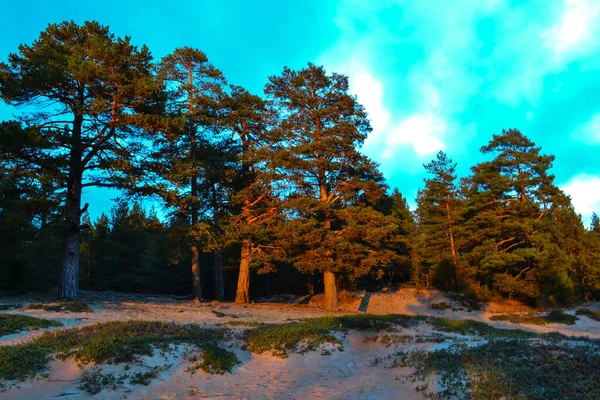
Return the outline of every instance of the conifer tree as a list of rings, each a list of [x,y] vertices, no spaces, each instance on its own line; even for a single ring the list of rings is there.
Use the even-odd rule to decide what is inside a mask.
[[[228,224],[229,234],[233,241],[241,244],[240,264],[235,301],[239,303],[250,303],[250,267],[253,262],[267,261],[269,256],[281,252],[280,246],[274,245],[273,229],[280,216],[279,199],[274,191],[277,180],[277,174],[273,156],[279,145],[278,131],[271,128],[272,112],[265,101],[259,97],[238,86],[231,86],[231,93],[225,100],[225,124],[240,142],[240,149],[238,166],[239,174],[232,202],[234,213]]]
[[[451,265],[453,272],[451,278],[454,282],[455,289],[459,284],[460,274],[458,268],[458,251],[456,241],[456,229],[460,220],[461,202],[456,185],[456,164],[451,161],[443,151],[439,151],[434,160],[424,166],[431,177],[425,180],[425,188],[419,191],[417,197],[417,215],[422,242],[420,249],[422,253],[422,260],[426,261],[431,265],[437,265],[438,271],[444,265]]]
[[[280,76],[270,77],[265,92],[274,103],[280,119],[277,129],[281,130],[285,143],[278,153],[278,161],[285,172],[288,194],[285,207],[288,220],[286,224],[285,241],[296,254],[293,258],[295,266],[305,272],[318,272],[323,274],[325,290],[325,308],[337,309],[336,273],[347,273],[352,277],[360,276],[388,261],[391,252],[380,245],[397,229],[397,225],[372,207],[384,194],[383,179],[372,162],[358,151],[371,129],[365,110],[348,91],[348,77],[334,73],[329,76],[323,68],[309,63],[307,67],[297,71],[285,68]]]
[[[552,199],[557,191],[553,183],[553,176],[548,172],[551,167],[554,156],[540,154],[541,149],[515,128],[494,136],[488,145],[482,147],[481,152],[496,155],[493,160],[480,163],[472,168],[473,176],[464,181],[467,200],[465,231],[466,239],[464,250],[468,254],[467,263],[472,270],[476,265],[478,270],[471,272],[483,283],[504,294],[521,296],[527,298],[537,298],[540,293],[540,286],[536,278],[543,257],[542,250],[537,243],[541,221],[551,210]]]
[[[204,193],[201,183],[211,186],[211,182],[203,181],[202,168],[210,167],[207,153],[215,148],[211,138],[218,132],[220,101],[225,80],[221,72],[211,64],[205,54],[199,50],[186,47],[177,49],[161,61],[158,74],[169,90],[166,125],[161,135],[155,136],[151,169],[156,180],[155,187],[168,206],[174,207],[179,215],[188,215],[190,227],[189,233],[193,295],[198,299],[202,299],[202,293],[200,259],[201,217],[207,213],[207,206],[201,197]]]
[[[0,96],[9,104],[27,108],[20,122],[23,128],[22,134],[36,137],[29,147],[15,150],[14,157],[23,159],[42,170],[44,174],[59,180],[65,191],[63,260],[59,297],[66,300],[76,298],[79,278],[79,251],[80,217],[87,207],[81,207],[81,195],[84,188],[91,186],[121,186],[136,178],[131,167],[134,159],[130,156],[138,151],[132,140],[133,129],[149,123],[145,114],[153,109],[159,88],[152,74],[152,56],[145,46],[139,49],[130,43],[130,38],[115,38],[108,28],[95,22],[87,22],[80,26],[71,21],[58,24],[50,24],[31,45],[20,45],[18,53],[9,54],[8,63],[0,63]]]

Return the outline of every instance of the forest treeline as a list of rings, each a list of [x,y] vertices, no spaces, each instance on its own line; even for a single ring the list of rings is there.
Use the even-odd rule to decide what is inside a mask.
[[[371,128],[366,112],[349,90],[347,77],[310,63],[300,71],[284,68],[280,75],[269,77],[261,97],[230,83],[199,49],[179,48],[161,60],[155,60],[147,47],[135,47],[128,37],[118,38],[101,24],[64,22],[49,25],[32,44],[23,44],[0,65],[0,95],[6,103],[19,108],[22,114],[0,125],[0,293],[14,293],[59,287],[60,299],[76,299],[78,288],[166,294],[192,294],[197,298],[249,302],[251,295],[325,292],[325,307],[336,308],[338,288],[375,290],[384,286],[407,284],[458,291],[483,301],[499,294],[546,306],[600,298],[600,222],[595,213],[587,230],[568,198],[554,183],[550,171],[554,159],[518,130],[512,128],[493,135],[481,151],[488,160],[472,166],[469,176],[458,178],[455,163],[442,151],[425,167],[428,174],[412,212],[399,190],[390,190],[376,164],[359,151]],[[109,214],[91,222],[81,194],[91,186],[121,189],[122,195]],[[142,202],[160,207],[161,217],[141,206]]]

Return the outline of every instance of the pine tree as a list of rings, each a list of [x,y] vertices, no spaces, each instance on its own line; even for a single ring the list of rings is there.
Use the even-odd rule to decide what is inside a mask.
[[[512,129],[493,136],[489,144],[480,149],[485,154],[495,154],[495,159],[480,163],[472,168],[473,175],[464,181],[464,191],[467,198],[464,251],[467,255],[465,263],[478,268],[469,275],[475,275],[480,282],[504,294],[521,296],[527,298],[537,298],[540,293],[540,286],[536,278],[543,257],[542,250],[537,243],[541,221],[550,212],[552,199],[556,192],[552,175],[548,173],[555,157],[540,154],[541,149],[516,129]]]
[[[167,103],[167,122],[162,134],[154,138],[154,150],[151,169],[156,180],[153,184],[168,206],[174,207],[179,215],[188,215],[190,226],[189,232],[193,296],[202,300],[202,290],[200,260],[201,216],[206,214],[210,205],[203,204],[202,191],[202,169],[210,167],[207,152],[217,149],[210,139],[218,131],[220,104],[225,80],[221,72],[211,64],[205,54],[199,50],[186,47],[177,49],[160,62],[159,75],[169,90],[169,99]],[[210,182],[204,181],[205,185],[211,186]]]
[[[393,236],[391,241],[386,244],[394,254],[385,269],[389,277],[389,284],[393,285],[395,280],[402,282],[406,282],[410,280],[413,267],[413,252],[416,247],[415,238],[415,217],[409,208],[406,198],[402,195],[398,189],[394,189],[390,195],[384,197],[382,211],[385,215],[390,216],[397,226],[397,230]]]
[[[439,151],[435,159],[423,166],[432,177],[425,179],[425,188],[419,191],[417,197],[417,214],[419,229],[422,239],[420,250],[422,260],[430,265],[436,265],[437,273],[448,289],[448,280],[454,281],[455,288],[459,285],[460,275],[458,267],[458,251],[456,241],[456,228],[460,221],[461,202],[456,185],[456,164],[451,161],[443,151]],[[451,267],[452,271],[442,271],[444,266]],[[449,275],[442,279],[440,275]]]
[[[87,22],[80,26],[72,22],[51,24],[32,45],[20,45],[18,54],[9,54],[8,63],[0,63],[0,96],[9,104],[24,107],[34,105],[39,112],[27,112],[20,120],[25,135],[34,135],[36,139],[30,148],[20,149],[12,155],[16,158],[21,158],[42,170],[46,174],[60,180],[65,190],[64,224],[65,236],[59,297],[66,300],[76,298],[79,279],[79,251],[80,217],[87,207],[81,207],[81,194],[85,187],[94,186],[123,185],[135,177],[130,167],[136,150],[131,141],[133,129],[149,122],[143,115],[152,109],[160,87],[152,75],[151,54],[145,46],[139,49],[131,44],[129,38],[115,38],[106,27],[94,22]]]
[[[278,131],[270,127],[273,114],[264,100],[240,87],[232,86],[230,95],[225,102],[226,113],[225,124],[239,140],[241,150],[238,163],[239,173],[232,202],[235,211],[228,225],[229,235],[233,241],[241,244],[240,264],[235,301],[239,303],[250,303],[250,267],[253,262],[268,262],[269,256],[281,252],[281,248],[273,243],[273,227],[281,215],[278,198],[275,193],[274,184],[277,180],[276,167],[272,156],[279,146]]]
[[[583,290],[583,299],[587,301],[600,298],[600,219],[595,212],[592,215],[589,229],[585,231],[583,244],[584,246],[584,263],[579,275],[580,282]]]
[[[283,149],[278,153],[278,161],[285,172],[285,182],[289,185],[285,208],[289,220],[286,224],[285,240],[295,253],[294,266],[305,272],[319,272],[323,274],[325,289],[325,308],[337,309],[336,273],[344,272],[354,277],[362,275],[385,263],[390,254],[380,244],[397,229],[396,225],[372,207],[385,194],[382,179],[374,164],[357,150],[364,141],[371,128],[364,109],[349,92],[347,77],[337,74],[328,75],[323,68],[310,64],[298,72],[285,67],[281,75],[270,77],[265,92],[278,109],[280,121],[277,127],[285,138]]]

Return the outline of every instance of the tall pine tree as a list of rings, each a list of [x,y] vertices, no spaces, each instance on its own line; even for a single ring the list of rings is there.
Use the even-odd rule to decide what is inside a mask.
[[[60,299],[73,299],[77,297],[79,274],[79,252],[80,218],[86,207],[80,207],[83,188],[91,186],[120,186],[135,177],[131,164],[138,149],[131,140],[133,129],[149,122],[143,115],[151,110],[160,89],[152,73],[152,56],[145,46],[139,49],[131,43],[130,38],[115,38],[108,28],[95,22],[87,22],[80,26],[71,21],[58,24],[51,24],[32,45],[20,45],[18,53],[10,54],[7,63],[0,63],[0,95],[8,104],[28,108],[20,121],[24,128],[23,135],[36,135],[39,139],[32,143],[33,148],[18,149],[13,155],[41,169],[43,173],[60,180],[65,192],[62,274],[59,295]]]
[[[335,73],[328,75],[324,68],[310,64],[297,72],[286,67],[280,76],[271,76],[264,92],[274,103],[279,113],[280,122],[277,129],[281,130],[285,143],[278,155],[278,162],[285,171],[285,179],[288,185],[286,204],[287,224],[286,241],[295,253],[294,265],[302,271],[322,273],[325,287],[325,308],[337,309],[336,273],[345,273],[355,277],[367,273],[372,269],[386,263],[391,253],[381,245],[397,229],[397,225],[372,207],[384,194],[383,180],[375,165],[358,151],[371,129],[365,110],[348,91],[348,77]]]

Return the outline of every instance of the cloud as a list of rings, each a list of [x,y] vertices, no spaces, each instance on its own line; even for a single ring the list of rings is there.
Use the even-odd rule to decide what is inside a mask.
[[[365,108],[369,116],[373,130],[371,137],[376,137],[382,134],[388,125],[390,120],[390,113],[383,103],[383,84],[368,72],[364,71],[361,67],[355,72],[350,72],[350,90],[357,96],[358,100]]]
[[[580,174],[575,176],[563,185],[559,185],[564,192],[571,196],[573,206],[582,216],[584,222],[587,226],[591,219],[592,212],[600,213],[600,177],[586,174]]]
[[[565,7],[558,21],[548,30],[542,34],[546,39],[546,44],[554,51],[557,56],[561,54],[578,48],[593,39],[593,34],[596,28],[597,18],[600,12],[600,6],[596,0],[565,0]]]
[[[434,115],[428,114],[416,114],[405,119],[392,129],[387,139],[387,144],[393,146],[387,148],[383,156],[391,156],[391,152],[395,145],[400,144],[410,144],[418,155],[423,156],[434,153],[445,148],[445,144],[440,138],[446,133],[448,125],[445,121]]]

